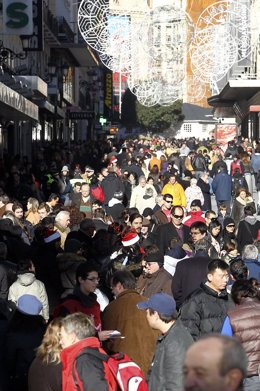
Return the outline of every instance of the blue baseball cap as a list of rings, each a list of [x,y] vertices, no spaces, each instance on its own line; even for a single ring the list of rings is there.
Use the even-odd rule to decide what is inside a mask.
[[[137,308],[143,310],[145,310],[149,308],[163,315],[168,316],[172,316],[176,310],[176,303],[174,299],[174,298],[167,294],[163,293],[158,293],[151,295],[151,297],[146,301],[140,302],[137,304]]]

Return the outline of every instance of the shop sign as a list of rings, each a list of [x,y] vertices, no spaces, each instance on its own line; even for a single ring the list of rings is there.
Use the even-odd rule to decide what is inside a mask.
[[[18,1],[12,0],[3,0],[3,34],[8,35],[33,35],[33,7],[32,0],[22,0]]]

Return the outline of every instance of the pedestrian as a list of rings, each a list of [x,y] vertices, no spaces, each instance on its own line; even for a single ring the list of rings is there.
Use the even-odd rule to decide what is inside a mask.
[[[189,333],[182,324],[181,320],[177,318],[176,304],[174,299],[170,296],[164,293],[156,293],[149,298],[149,300],[137,303],[137,307],[142,310],[146,310],[146,318],[151,328],[160,332],[160,337],[158,338],[155,352],[148,375],[148,386],[150,391],[164,391],[169,390],[174,391],[178,391],[182,389],[183,382],[182,369],[183,361],[185,353],[193,341]]]
[[[210,335],[202,338],[191,346],[187,351],[185,356],[183,368],[184,380],[184,391],[190,391],[194,390],[199,391],[240,391],[243,380],[246,376],[247,370],[247,359],[245,351],[239,341],[234,338],[223,336],[217,335]]]

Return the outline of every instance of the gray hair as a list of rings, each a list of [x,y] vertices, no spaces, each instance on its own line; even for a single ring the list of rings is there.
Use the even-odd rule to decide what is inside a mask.
[[[82,340],[86,338],[95,336],[96,332],[93,320],[91,317],[79,312],[77,313],[71,314],[65,317],[62,321],[62,325],[67,333],[75,333],[76,337],[80,340]]]
[[[59,222],[63,220],[65,217],[69,217],[70,215],[71,214],[67,211],[60,211],[56,216],[55,218],[55,222]]]
[[[243,250],[242,253],[242,258],[243,260],[248,259],[258,259],[258,250],[256,246],[252,244],[248,244],[250,245],[245,245]]]
[[[159,194],[155,197],[155,201],[157,204],[162,201],[164,196],[161,194]]]
[[[146,177],[143,175],[142,174],[139,178],[138,182],[140,183],[141,180],[145,180],[146,182]]]

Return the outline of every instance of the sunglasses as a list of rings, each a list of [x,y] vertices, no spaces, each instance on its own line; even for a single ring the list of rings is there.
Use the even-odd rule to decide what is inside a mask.
[[[172,203],[172,200],[165,200],[165,202],[170,203]]]
[[[227,225],[227,227],[231,228],[235,227],[235,224],[231,224]]]
[[[173,215],[173,217],[180,220],[183,219],[184,215]]]

